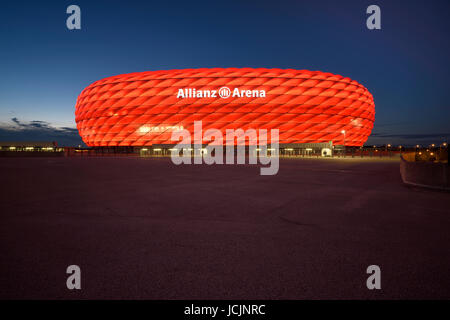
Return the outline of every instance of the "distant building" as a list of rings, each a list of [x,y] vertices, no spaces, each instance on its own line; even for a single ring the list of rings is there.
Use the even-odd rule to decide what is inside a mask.
[[[0,141],[0,156],[47,156],[64,155],[64,148],[58,147],[56,142],[40,141]]]

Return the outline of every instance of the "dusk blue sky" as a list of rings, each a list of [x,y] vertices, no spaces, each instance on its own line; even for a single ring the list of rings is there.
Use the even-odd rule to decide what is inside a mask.
[[[439,143],[450,138],[450,69],[449,62],[450,0],[410,1],[321,0],[309,1],[131,1],[3,1],[0,13],[0,140],[57,140],[64,145],[76,145],[81,141],[75,129],[74,108],[78,94],[91,83],[102,78],[118,74],[152,70],[209,67],[246,67],[287,68],[317,70],[339,74],[353,79],[366,86],[375,98],[376,118],[373,133],[366,144],[391,144]],[[374,31],[366,29],[366,8],[372,4],[380,5],[382,13],[382,29]],[[66,25],[66,9],[71,3],[80,6],[82,15],[82,30],[67,30]]]

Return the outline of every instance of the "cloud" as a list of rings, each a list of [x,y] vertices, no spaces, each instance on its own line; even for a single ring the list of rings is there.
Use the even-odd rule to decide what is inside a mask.
[[[13,122],[20,126],[21,124],[19,120],[17,120],[19,119],[15,117],[11,119]]]
[[[378,137],[392,138],[413,139],[422,139],[435,138],[439,139],[446,138],[450,137],[450,133],[444,133],[440,132],[442,133],[437,133],[417,134],[402,134],[404,133],[396,134],[390,134],[376,133],[372,133],[371,136]]]
[[[417,134],[401,133],[391,133],[373,132],[370,136],[366,144],[368,145],[375,144],[374,145],[391,143],[392,144],[413,145],[417,144],[424,145],[435,143],[435,144],[439,144],[445,141],[450,141],[450,133],[448,132],[421,133]]]
[[[0,127],[0,141],[56,141],[59,146],[76,146],[81,145],[85,146],[76,128],[66,127],[56,127],[45,121],[35,120],[27,122],[22,122],[16,117],[10,119],[12,122],[1,124]]]
[[[45,121],[40,121],[34,120],[29,123],[29,126],[37,128],[50,128],[48,124],[49,123],[43,122]]]

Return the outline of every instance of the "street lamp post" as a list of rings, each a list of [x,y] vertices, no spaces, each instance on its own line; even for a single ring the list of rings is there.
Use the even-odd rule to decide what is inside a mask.
[[[442,152],[443,154],[447,153],[447,160],[449,160],[450,159],[450,155],[447,147],[447,143],[445,142],[443,142],[442,145],[444,148]],[[450,161],[447,161],[447,165],[450,166]],[[440,148],[441,150],[441,147]],[[441,152],[440,153],[441,155]]]
[[[344,148],[344,157],[345,159],[346,151],[345,139],[346,137],[346,132],[347,131],[343,130],[341,132],[344,136],[344,144],[343,142]]]

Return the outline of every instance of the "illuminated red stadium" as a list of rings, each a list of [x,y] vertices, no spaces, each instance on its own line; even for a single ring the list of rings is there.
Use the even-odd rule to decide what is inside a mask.
[[[171,139],[172,131],[183,128],[193,133],[193,121],[201,120],[204,131],[210,128],[220,129],[225,134],[225,129],[279,129],[279,144],[332,142],[337,145],[343,145],[352,146],[362,146],[367,139],[373,127],[375,112],[373,97],[364,86],[353,80],[337,75],[316,71],[285,69],[215,68],[141,72],[109,77],[95,82],[83,90],[77,100],[75,112],[77,127],[84,142],[89,146],[148,146],[156,144],[176,144]],[[220,96],[223,87],[230,88],[231,96],[226,98]],[[232,96],[235,88],[240,95]]]

